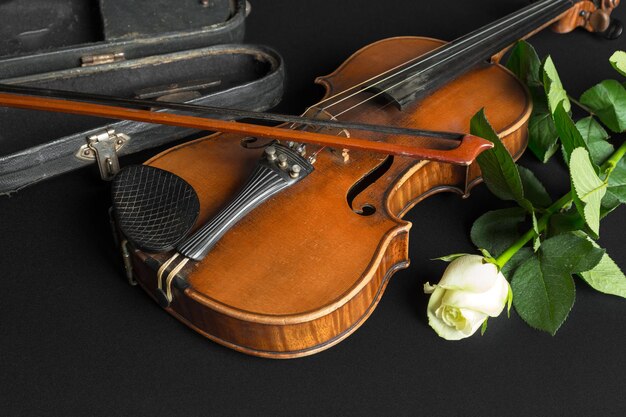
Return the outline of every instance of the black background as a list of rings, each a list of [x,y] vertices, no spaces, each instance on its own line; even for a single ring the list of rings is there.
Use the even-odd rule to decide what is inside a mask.
[[[515,314],[490,320],[488,333],[458,342],[443,341],[428,327],[425,313],[427,298],[421,291],[424,281],[437,281],[445,265],[428,259],[451,253],[473,251],[468,235],[472,221],[485,211],[503,206],[480,185],[466,201],[454,195],[438,195],[420,204],[406,216],[412,223],[410,269],[396,273],[375,313],[355,334],[331,349],[304,359],[281,361],[254,358],[226,349],[199,336],[165,313],[138,288],[131,288],[120,276],[117,254],[112,246],[107,220],[108,192],[93,170],[84,170],[39,184],[0,201],[0,388],[0,415],[13,415],[498,415],[626,415],[624,332],[626,301],[592,291],[584,282],[577,281],[577,300],[570,317],[555,337],[531,329]],[[401,35],[419,35],[449,40],[525,6],[524,0],[384,1],[343,0],[293,1],[255,1],[247,23],[247,42],[271,45],[284,56],[288,70],[285,98],[278,110],[296,114],[318,99],[323,91],[312,83],[316,76],[329,73],[358,48],[382,38]],[[565,36],[543,31],[531,40],[541,55],[552,54],[566,86],[574,96],[601,79],[618,77],[607,61],[613,49],[626,49],[626,37],[612,42],[579,30]],[[601,223],[601,242],[621,267],[626,269],[625,208],[621,207]],[[520,162],[536,171],[554,198],[568,190],[565,167],[555,160],[544,167],[528,153]],[[626,22],[626,5],[615,13]]]

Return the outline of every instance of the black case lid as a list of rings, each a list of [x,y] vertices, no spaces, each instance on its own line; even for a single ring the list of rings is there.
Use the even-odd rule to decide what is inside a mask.
[[[243,41],[246,0],[133,0],[6,0],[0,2],[0,79],[17,77],[79,67],[87,62],[110,62],[108,57],[127,60],[227,43],[234,43]]]

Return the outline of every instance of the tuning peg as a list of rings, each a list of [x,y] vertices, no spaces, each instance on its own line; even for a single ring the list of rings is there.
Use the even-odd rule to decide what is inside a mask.
[[[603,33],[603,34],[605,38],[610,40],[614,40],[618,38],[622,35],[623,30],[623,26],[622,22],[618,19],[613,18],[610,23],[608,27]]]
[[[589,18],[589,22],[594,31],[598,33],[602,33],[606,31],[609,27],[611,22],[611,18],[607,12],[601,9],[597,9],[592,13]]]

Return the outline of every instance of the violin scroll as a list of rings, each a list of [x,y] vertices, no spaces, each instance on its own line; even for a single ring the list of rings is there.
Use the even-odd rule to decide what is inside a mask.
[[[590,32],[603,34],[606,39],[617,39],[623,33],[623,24],[617,19],[611,18],[611,14],[614,9],[619,6],[620,0],[584,0],[576,3],[571,9],[552,25],[552,30],[558,33],[565,33],[570,32],[580,26]]]

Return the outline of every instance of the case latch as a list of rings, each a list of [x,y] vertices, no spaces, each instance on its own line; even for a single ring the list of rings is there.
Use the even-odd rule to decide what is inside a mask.
[[[81,57],[81,65],[82,67],[99,65],[104,64],[112,63],[114,62],[123,61],[125,58],[124,52],[119,52],[117,53],[110,53],[98,55],[93,55],[85,56]]]
[[[79,159],[88,160],[96,160],[103,180],[111,180],[120,169],[117,153],[130,139],[128,135],[121,133],[116,133],[114,129],[109,129],[105,132],[87,137],[87,143],[80,147],[76,155]]]

